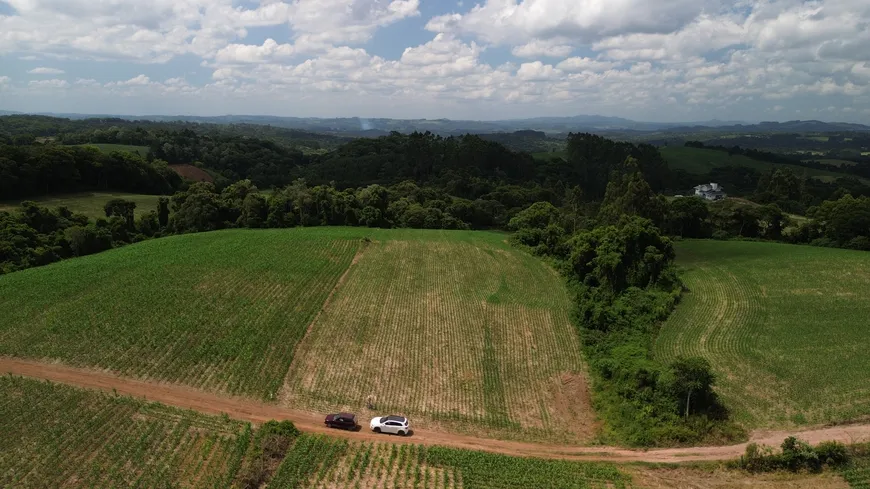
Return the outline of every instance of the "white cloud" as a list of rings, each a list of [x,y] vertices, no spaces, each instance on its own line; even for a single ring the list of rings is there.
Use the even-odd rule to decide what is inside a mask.
[[[426,27],[435,32],[454,31],[477,36],[487,41],[502,44],[524,43],[535,38],[567,37],[584,42],[590,42],[605,36],[631,32],[654,33],[665,33],[674,31],[692,20],[707,7],[715,7],[715,2],[708,0],[672,0],[664,1],[642,0],[487,0],[464,15],[453,14],[436,17]]]
[[[54,68],[44,67],[40,67],[29,70],[27,73],[31,74],[48,75],[54,75],[63,74],[66,72],[63,70]]]
[[[33,80],[28,83],[29,87],[40,89],[53,89],[65,88],[69,87],[69,83],[65,80],[59,79],[50,79],[48,80]]]
[[[270,38],[265,40],[262,46],[238,44],[231,44],[223,48],[215,54],[215,62],[226,64],[247,63],[254,63],[263,62],[269,60],[273,61],[291,57],[297,52],[292,44],[279,44],[274,40]]]
[[[546,65],[538,61],[530,63],[523,63],[517,72],[517,77],[522,80],[527,81],[544,81],[556,79],[561,76],[562,72],[550,65]]]
[[[116,0],[8,0],[20,15],[0,17],[0,55],[55,60],[93,59],[114,63],[160,63],[185,54],[192,63],[143,68],[135,78],[104,83],[89,79],[8,86],[3,100],[22,100],[30,89],[42,89],[30,100],[45,101],[50,88],[86,93],[82,104],[153,97],[152,104],[173,99],[172,112],[186,105],[229,112],[235,100],[242,112],[309,111],[313,115],[353,115],[369,111],[425,117],[425,109],[446,117],[520,116],[531,110],[547,113],[608,113],[637,118],[755,118],[745,115],[769,111],[785,118],[818,107],[855,107],[854,118],[870,105],[870,68],[866,48],[870,43],[870,1],[856,0],[481,0],[469,12],[445,14],[426,20],[433,39],[418,45],[400,45],[392,59],[371,53],[383,45],[366,44],[383,27],[420,14],[420,0]],[[282,25],[289,34],[255,42],[246,40],[250,28]],[[486,63],[487,50],[514,55],[495,64]],[[204,67],[212,74],[207,82],[200,81]],[[391,43],[406,42],[393,31]],[[97,70],[93,78],[106,79]]]
[[[164,62],[176,56],[188,53],[209,58],[233,41],[247,37],[247,28],[285,24],[293,29],[297,45],[322,49],[339,43],[359,43],[367,41],[377,29],[405,18],[419,14],[419,0],[262,0],[259,5],[249,8],[237,6],[235,0],[113,0],[109,2],[96,2],[89,0],[8,0],[19,15],[0,17],[0,53],[15,52],[104,60],[133,60],[143,62]]]
[[[519,46],[515,46],[512,50],[513,55],[524,58],[547,57],[556,57],[563,58],[571,54],[573,47],[564,40],[560,39],[548,40],[543,40],[535,39],[528,43]]]
[[[589,71],[598,72],[610,69],[618,64],[610,61],[600,61],[588,58],[589,57],[572,57],[562,61],[555,67],[564,72],[578,72]]]
[[[7,76],[0,76],[0,85],[3,85],[11,83],[11,78]]]

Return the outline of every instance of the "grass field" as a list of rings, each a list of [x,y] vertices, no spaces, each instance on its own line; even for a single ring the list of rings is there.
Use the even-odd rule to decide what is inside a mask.
[[[61,206],[68,207],[71,211],[84,214],[92,218],[105,217],[104,205],[110,200],[120,198],[136,202],[137,206],[135,212],[137,216],[157,210],[157,205],[160,195],[149,195],[112,192],[87,192],[85,193],[66,194],[27,199],[23,200],[32,200],[45,207],[53,208]],[[0,211],[14,211],[19,208],[20,200],[0,202]]]
[[[534,258],[507,246],[501,233],[440,233],[406,231],[381,233],[367,247],[299,349],[283,395],[286,402],[318,409],[341,408],[363,413],[370,398],[379,410],[395,411],[431,422],[451,422],[510,430],[528,428],[548,430],[567,428],[582,436],[591,436],[592,424],[578,338],[568,321],[569,299],[559,276]]]
[[[108,153],[115,151],[136,153],[143,157],[147,156],[149,149],[147,146],[140,146],[116,144],[87,143],[77,146],[86,146],[95,147],[103,152]]]
[[[870,355],[870,338],[867,319],[870,315],[870,254],[854,251],[752,242],[685,241],[677,245],[677,261],[684,269],[683,278],[689,292],[663,327],[656,345],[656,353],[664,361],[679,355],[699,355],[709,359],[719,377],[719,391],[738,420],[751,427],[780,427],[837,422],[870,415]]]
[[[716,150],[688,147],[671,146],[658,148],[671,169],[681,169],[693,174],[705,174],[714,168],[732,165],[752,168],[760,172],[764,172],[774,167],[779,168],[790,168],[796,175],[800,176],[805,174],[811,177],[830,179],[841,178],[843,174],[804,167],[797,165],[782,165],[756,160],[740,155],[729,156],[728,153]]]
[[[554,158],[567,158],[567,151],[548,151],[542,152],[532,153],[532,156],[536,159],[543,159],[548,160]]]
[[[343,231],[295,230],[248,231],[244,230],[168,237],[0,277],[0,334],[0,354],[61,360],[72,365],[106,368],[124,375],[178,382],[215,391],[272,399],[282,383],[296,345],[338,279],[350,263],[360,241],[346,238]]]
[[[248,425],[226,419],[211,417],[132,399],[80,390],[36,381],[5,376],[0,378],[0,467],[0,487],[37,488],[88,487],[94,488],[152,487],[226,488],[231,483],[247,445],[245,434]]]
[[[0,322],[0,354],[54,360],[77,366],[103,368],[128,376],[180,383],[213,391],[272,400],[278,397],[289,406],[326,410],[353,409],[365,418],[367,401],[373,400],[379,410],[392,410],[412,417],[421,428],[448,422],[467,429],[499,430],[506,436],[531,430],[536,437],[557,436],[575,442],[589,441],[594,429],[579,341],[568,319],[570,301],[559,275],[537,259],[510,247],[501,233],[346,228],[301,228],[285,230],[235,230],[164,238],[0,277]]]

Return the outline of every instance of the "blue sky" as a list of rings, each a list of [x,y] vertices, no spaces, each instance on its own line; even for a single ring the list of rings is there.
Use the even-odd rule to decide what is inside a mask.
[[[713,119],[764,120],[817,119],[870,123],[870,3],[865,0],[493,0],[192,0],[113,0],[0,0],[0,110],[96,113],[213,115],[231,113],[332,117],[337,116],[486,119],[587,114],[604,114],[641,120],[684,121]]]

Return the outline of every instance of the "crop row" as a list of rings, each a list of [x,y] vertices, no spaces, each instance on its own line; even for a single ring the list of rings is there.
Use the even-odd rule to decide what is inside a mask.
[[[451,242],[386,241],[373,243],[353,269],[298,351],[294,371],[290,372],[287,389],[293,399],[318,409],[351,409],[367,415],[366,407],[371,403],[380,411],[395,411],[421,419],[468,423],[503,429],[553,429],[569,425],[563,418],[557,424],[550,419],[567,414],[554,411],[553,402],[561,393],[563,375],[575,375],[583,369],[578,339],[568,320],[568,299],[558,276],[539,262],[520,253],[475,243]]]
[[[424,489],[453,489],[464,488],[501,489],[546,489],[631,488],[631,478],[609,464],[554,461],[513,457],[461,450],[415,445],[380,443],[349,443],[322,437],[303,435],[289,453],[268,487],[278,489],[302,487],[318,489],[341,487],[351,488]]]
[[[180,383],[229,394],[275,399],[282,385],[295,348],[342,273],[347,269],[358,247],[358,240],[334,239],[327,234],[307,234],[302,230],[272,230],[259,232],[233,231],[170,237],[7,276],[0,277],[0,354],[55,359],[79,366],[105,368],[127,376]]]
[[[870,260],[863,254],[849,251],[765,243],[687,241],[678,245],[678,263],[685,267],[682,279],[690,290],[675,312],[663,326],[656,345],[656,354],[665,362],[679,355],[701,356],[710,360],[718,376],[719,392],[738,418],[749,425],[771,427],[843,421],[870,414],[870,402],[867,397],[866,377],[870,367],[870,358],[860,353],[870,347],[866,331],[866,318],[870,311]]]
[[[179,486],[209,488],[226,488],[232,481],[233,467],[237,467],[246,447],[243,424],[199,415],[154,404],[148,404],[132,399],[77,390],[68,387],[4,376],[0,381],[0,437],[0,487],[33,488],[87,487],[102,488],[127,487],[162,487]]]

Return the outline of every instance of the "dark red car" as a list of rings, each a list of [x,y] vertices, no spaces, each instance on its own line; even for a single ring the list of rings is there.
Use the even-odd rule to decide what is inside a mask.
[[[355,414],[349,413],[339,413],[335,414],[328,414],[325,419],[325,424],[327,427],[351,430],[356,429],[358,425]]]

